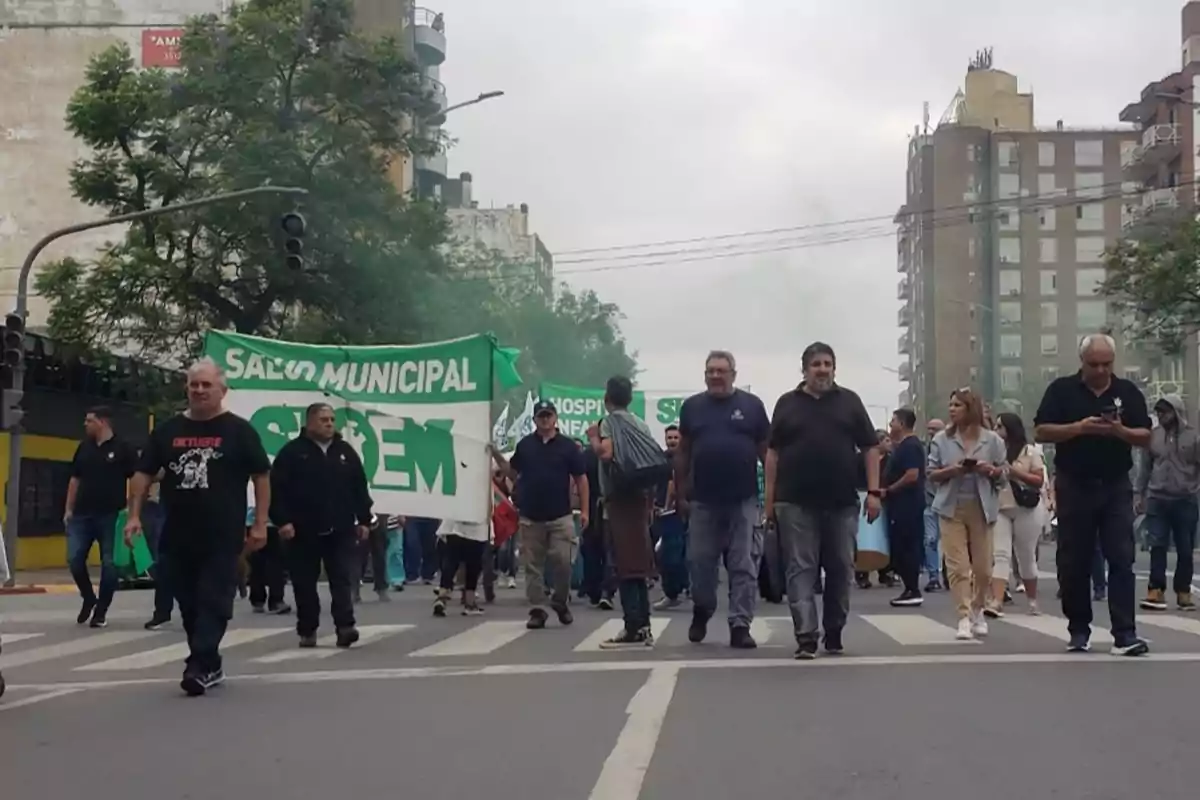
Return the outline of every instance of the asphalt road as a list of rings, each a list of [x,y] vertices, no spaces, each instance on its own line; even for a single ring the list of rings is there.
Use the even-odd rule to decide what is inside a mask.
[[[76,628],[72,597],[5,597],[0,612],[5,645],[0,660],[10,691],[0,703],[0,755],[5,796],[43,798],[68,796],[190,798],[406,794],[423,798],[590,798],[610,800],[804,796],[922,798],[966,791],[976,798],[1127,798],[1138,795],[1191,796],[1200,777],[1194,766],[1195,675],[1200,656],[1200,618],[1178,613],[1139,617],[1154,649],[1146,659],[1118,659],[1100,651],[1085,655],[1065,654],[1052,599],[1037,619],[1013,609],[982,644],[937,639],[954,623],[948,596],[934,596],[917,612],[890,610],[888,590],[855,591],[845,657],[793,662],[784,606],[762,606],[758,651],[731,652],[718,624],[704,646],[686,642],[687,611],[669,613],[654,650],[608,653],[593,646],[597,630],[618,616],[577,605],[574,626],[524,634],[521,591],[505,589],[484,618],[432,619],[428,587],[412,587],[385,606],[370,598],[359,609],[367,641],[348,652],[323,647],[297,656],[290,619],[253,615],[240,603],[225,656],[229,682],[202,699],[185,699],[178,690],[180,631],[143,632],[151,595],[141,592],[121,593],[105,632]],[[1102,603],[1096,606],[1098,628],[1108,624]]]

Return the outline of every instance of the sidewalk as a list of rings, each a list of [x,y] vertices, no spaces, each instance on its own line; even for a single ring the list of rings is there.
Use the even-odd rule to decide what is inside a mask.
[[[72,594],[78,591],[70,574],[66,568],[18,571],[14,587],[0,587],[0,595],[11,594]]]

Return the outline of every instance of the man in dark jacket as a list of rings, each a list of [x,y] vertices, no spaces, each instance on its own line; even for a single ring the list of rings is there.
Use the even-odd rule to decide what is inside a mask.
[[[336,432],[334,410],[328,404],[316,403],[307,408],[305,428],[299,437],[285,445],[276,456],[271,474],[272,500],[271,517],[283,540],[288,541],[300,647],[315,647],[321,607],[316,585],[323,565],[328,579],[337,647],[347,648],[360,639],[354,617],[352,581],[356,574],[356,541],[368,539],[372,519],[372,502],[363,465],[357,452]]]

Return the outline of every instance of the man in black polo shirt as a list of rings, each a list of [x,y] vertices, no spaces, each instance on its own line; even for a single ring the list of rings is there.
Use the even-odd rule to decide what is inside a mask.
[[[1058,521],[1058,566],[1063,612],[1068,620],[1070,652],[1088,651],[1093,614],[1089,586],[1097,540],[1109,565],[1109,609],[1114,642],[1113,655],[1141,655],[1149,651],[1147,643],[1136,635],[1135,614],[1133,499],[1129,475],[1132,468],[1131,448],[1148,446],[1152,427],[1144,396],[1133,382],[1112,375],[1116,343],[1104,333],[1087,336],[1080,345],[1081,370],[1074,375],[1057,378],[1047,387],[1035,419],[1036,441],[1055,444],[1055,485]]]
[[[105,628],[107,611],[113,599],[119,580],[113,561],[117,516],[126,505],[127,485],[136,465],[136,451],[114,435],[111,410],[97,406],[86,413],[84,421],[85,438],[78,447],[73,459],[64,512],[68,549],[67,557],[70,570],[82,597],[82,606],[76,621],[81,625],[90,622],[92,628]],[[93,543],[98,543],[101,562],[101,572],[99,597],[94,593],[87,562]]]
[[[543,629],[549,616],[543,607],[545,600],[544,570],[548,561],[554,582],[551,605],[562,625],[570,625],[573,619],[568,606],[572,568],[577,540],[572,512],[571,487],[573,481],[578,494],[582,529],[588,528],[590,501],[584,459],[580,445],[558,432],[556,407],[547,399],[534,404],[535,431],[518,441],[510,462],[495,450],[491,450],[494,461],[516,484],[516,505],[520,515],[519,532],[522,559],[526,576],[526,594],[531,607],[527,627],[531,629]]]
[[[830,345],[818,342],[807,347],[802,356],[804,382],[780,398],[773,413],[766,464],[765,513],[778,527],[786,564],[787,595],[798,646],[796,659],[812,659],[817,655],[819,627],[824,627],[825,650],[834,656],[843,652],[842,630],[847,620],[859,513],[858,478],[860,460],[865,468],[867,496],[865,513],[872,522],[881,511],[879,438],[859,395],[834,383],[835,356]],[[822,568],[825,572],[823,620],[818,619],[815,591]]]

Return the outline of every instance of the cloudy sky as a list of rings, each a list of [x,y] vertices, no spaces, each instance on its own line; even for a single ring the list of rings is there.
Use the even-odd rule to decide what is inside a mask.
[[[906,143],[928,100],[935,124],[949,104],[976,49],[993,46],[996,66],[1019,75],[1022,90],[1033,90],[1038,125],[1116,125],[1118,111],[1147,84],[1179,67],[1179,0],[1014,0],[989,4],[944,0],[504,0],[427,0],[445,15],[449,54],[441,75],[453,103],[498,88],[507,96],[452,114],[451,172],[470,170],[480,205],[530,204],[532,225],[555,254],[557,275],[573,287],[594,289],[624,310],[624,330],[644,370],[639,382],[646,389],[700,388],[704,355],[712,348],[730,349],[739,358],[739,381],[772,403],[798,379],[800,352],[812,340],[829,341],[839,354],[839,381],[859,391],[877,419],[898,400],[897,309],[893,217],[903,198]],[[699,241],[626,250],[572,251],[695,239]],[[736,234],[774,229],[792,230],[754,237]]]

